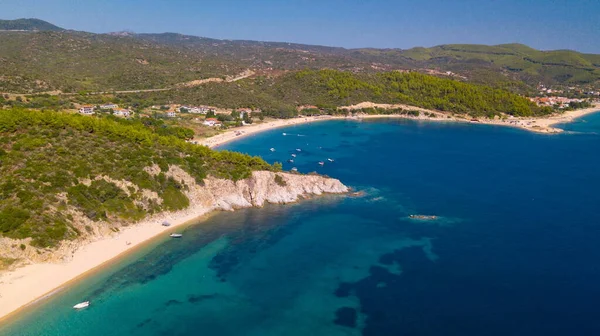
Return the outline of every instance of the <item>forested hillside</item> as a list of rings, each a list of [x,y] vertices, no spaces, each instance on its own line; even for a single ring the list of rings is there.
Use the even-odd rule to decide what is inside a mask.
[[[331,70],[322,70],[318,71],[304,70],[273,78],[261,77],[228,84],[218,83],[196,88],[133,95],[139,100],[158,103],[162,101],[180,101],[188,103],[205,103],[225,107],[259,107],[267,111],[294,111],[297,105],[316,105],[320,107],[334,109],[338,107],[369,101],[379,103],[400,103],[436,110],[476,116],[491,116],[505,113],[517,116],[530,116],[550,113],[551,109],[542,109],[523,97],[504,90],[416,73],[389,72],[370,74],[360,74]]]
[[[597,83],[600,79],[600,55],[590,54],[585,54],[569,50],[542,51],[520,44],[506,44],[497,46],[474,45],[445,45],[428,48],[415,48],[399,52],[400,55],[425,65],[438,65],[445,69],[463,73],[476,79],[478,70],[488,70],[483,73],[497,72],[505,74],[534,85],[538,82],[542,82],[548,85],[557,83],[571,85]]]
[[[37,31],[63,31],[64,29],[42,20],[36,19],[17,19],[15,20],[0,20],[0,31],[5,30],[9,31],[12,30]]]
[[[470,82],[485,84],[519,93],[531,92],[540,82],[546,85],[577,85],[600,88],[600,55],[584,54],[568,50],[542,51],[518,44],[490,46],[482,45],[443,45],[430,48],[394,49],[353,49],[275,42],[222,40],[171,33],[157,34],[136,34],[132,33],[96,34],[64,30],[41,20],[25,19],[0,21],[0,27],[25,31],[0,31],[0,92],[26,93],[59,90],[64,92],[163,89],[179,83],[208,78],[223,78],[250,68],[260,75],[276,76],[288,71],[329,69],[369,74],[397,70],[411,70],[443,76],[450,70],[452,78]]]
[[[177,83],[212,77],[219,77],[236,74],[245,69],[242,63],[238,63],[214,56],[203,57],[193,52],[125,37],[68,31],[52,32],[0,32],[0,92],[33,92],[59,90],[64,92],[124,90],[165,88]]]
[[[32,245],[39,247],[54,246],[59,240],[76,238],[91,227],[79,228],[74,225],[75,219],[69,209],[75,209],[81,214],[92,221],[107,220],[117,227],[119,223],[127,223],[160,211],[184,209],[190,202],[182,190],[186,186],[166,173],[171,165],[177,165],[201,183],[203,178],[210,176],[236,180],[248,177],[253,170],[279,170],[259,158],[226,151],[215,152],[205,147],[190,144],[176,137],[160,135],[139,122],[125,122],[104,118],[97,118],[54,112],[44,112],[24,110],[0,110],[0,235],[12,238],[33,238]]]

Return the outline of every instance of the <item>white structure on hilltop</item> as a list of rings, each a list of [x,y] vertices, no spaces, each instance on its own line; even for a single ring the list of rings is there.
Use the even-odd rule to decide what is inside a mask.
[[[94,107],[90,105],[85,105],[81,107],[80,106],[79,113],[86,115],[93,115],[94,113]]]

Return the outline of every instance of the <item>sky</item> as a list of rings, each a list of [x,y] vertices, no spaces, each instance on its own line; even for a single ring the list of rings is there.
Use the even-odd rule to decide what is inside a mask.
[[[222,39],[238,39],[291,42],[352,48],[367,47],[405,49],[418,46],[428,47],[442,44],[459,43],[496,44],[519,42],[542,50],[567,49],[600,54],[600,0],[360,0],[195,0],[0,0],[0,19],[39,18],[68,29],[100,33],[128,30],[140,33],[152,33],[171,32]]]

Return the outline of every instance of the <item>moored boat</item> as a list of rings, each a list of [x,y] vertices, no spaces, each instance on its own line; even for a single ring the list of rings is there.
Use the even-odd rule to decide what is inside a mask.
[[[90,305],[90,301],[86,301],[79,303],[73,306],[74,309],[82,309],[88,307]]]
[[[270,148],[270,151],[273,152],[275,151],[275,148]]]
[[[176,238],[180,238],[184,235],[177,233],[173,233],[169,235],[171,236],[169,237]]]
[[[319,161],[318,164],[322,166],[324,165],[324,162],[323,161]]]

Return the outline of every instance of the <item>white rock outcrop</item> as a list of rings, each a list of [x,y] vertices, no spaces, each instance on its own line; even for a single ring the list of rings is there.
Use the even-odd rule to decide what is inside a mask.
[[[180,222],[182,218],[194,218],[215,210],[231,210],[250,207],[261,207],[266,203],[282,204],[295,202],[304,197],[329,193],[344,193],[350,190],[338,180],[317,175],[303,175],[279,172],[259,171],[253,172],[251,177],[237,181],[208,177],[200,184],[189,174],[177,166],[170,166],[166,175],[184,185],[184,191],[190,202],[189,207],[180,211],[158,213],[150,216],[137,223],[126,222],[113,218],[107,221],[94,222],[74,208],[66,210],[73,218],[73,225],[83,234],[74,240],[65,240],[55,249],[41,249],[29,246],[31,238],[20,240],[0,236],[0,258],[19,260],[19,264],[26,262],[30,263],[47,262],[63,262],[71,259],[75,251],[94,241],[109,238],[119,233],[123,227],[134,227],[150,223],[151,226],[159,226],[163,221]],[[106,175],[96,179],[104,179],[126,190],[130,187],[139,192],[138,186],[126,181],[112,179]],[[155,192],[150,196],[159,203],[163,201]],[[156,173],[156,166],[148,169]],[[91,183],[91,179],[79,183]],[[58,195],[62,199],[66,199],[66,195]],[[27,248],[20,248],[23,243]]]
[[[180,168],[176,166],[171,166],[167,175],[173,177],[176,181],[185,183],[188,187],[186,194],[190,200],[190,205],[195,206],[199,205],[217,210],[232,210],[238,208],[250,207],[255,206],[260,207],[267,203],[281,204],[295,202],[304,196],[319,195],[326,193],[346,193],[349,189],[338,180],[316,175],[304,175],[285,173],[277,173],[265,171],[259,171],[253,172],[252,176],[246,179],[234,182],[234,181],[210,177],[204,180],[204,185],[198,185],[192,177]],[[275,181],[278,175],[280,181]]]

